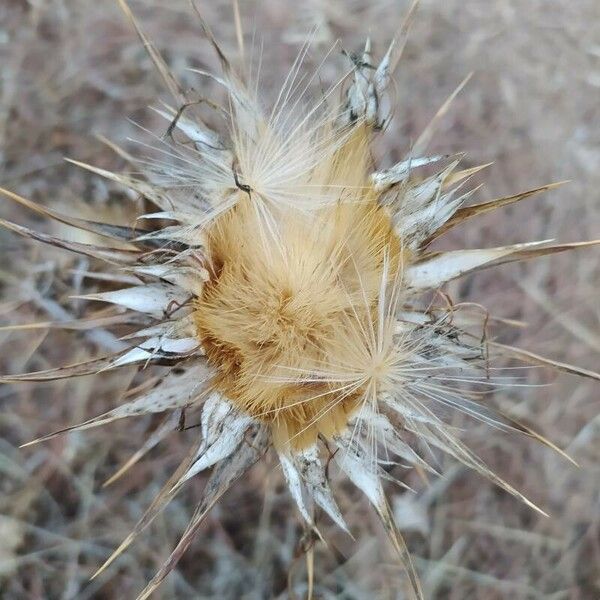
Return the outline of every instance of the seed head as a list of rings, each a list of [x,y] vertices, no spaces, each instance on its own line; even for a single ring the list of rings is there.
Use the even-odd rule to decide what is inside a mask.
[[[453,456],[536,509],[524,496],[499,478],[459,440],[447,416],[457,410],[499,429],[516,430],[549,442],[481,402],[480,390],[506,381],[490,376],[490,352],[509,354],[509,350],[472,333],[472,316],[446,298],[440,305],[434,292],[448,281],[491,266],[571,249],[584,244],[524,243],[506,247],[434,252],[429,244],[458,224],[553,186],[469,206],[469,177],[482,167],[459,170],[459,158],[425,154],[434,127],[428,127],[399,163],[385,168],[374,163],[373,147],[389,116],[383,113],[385,94],[402,45],[392,43],[377,64],[370,40],[339,82],[313,100],[300,75],[301,61],[297,61],[270,111],[255,95],[259,86],[236,73],[203,21],[203,30],[215,48],[223,72],[210,76],[225,88],[228,102],[214,110],[227,122],[222,131],[213,130],[189,110],[195,102],[188,98],[136,23],[137,30],[178,105],[157,110],[165,119],[166,136],[157,137],[156,149],[167,158],[139,161],[146,176],[138,178],[76,163],[130,188],[152,206],[135,229],[123,223],[107,225],[50,211],[10,192],[4,194],[47,217],[104,237],[105,245],[70,242],[3,221],[14,232],[118,266],[136,279],[137,284],[91,295],[86,300],[114,304],[112,324],[129,324],[134,311],[138,327],[126,338],[132,345],[104,359],[3,379],[40,381],[89,374],[133,364],[148,367],[158,362],[171,368],[151,389],[143,388],[122,404],[69,430],[81,430],[130,416],[167,412],[173,415],[161,435],[175,428],[188,409],[201,409],[201,433],[195,447],[133,531],[102,568],[111,563],[193,475],[214,468],[193,519],[170,558],[139,598],[146,598],[171,570],[209,510],[229,486],[272,447],[306,526],[317,531],[313,506],[318,505],[338,526],[348,530],[331,488],[328,465],[343,473],[369,498],[406,565],[416,595],[421,596],[419,583],[385,499],[382,480],[390,477],[389,466],[398,462],[431,470],[420,449],[434,447]],[[549,365],[543,358],[521,352],[520,356]],[[176,129],[187,139],[175,139]]]

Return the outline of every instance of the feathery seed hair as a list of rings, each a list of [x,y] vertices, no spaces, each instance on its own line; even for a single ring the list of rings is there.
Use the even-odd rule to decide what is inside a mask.
[[[360,57],[352,59],[349,73],[311,102],[309,83],[300,76],[305,45],[270,111],[265,111],[257,95],[258,85],[235,71],[202,19],[201,24],[221,63],[221,74],[197,73],[223,86],[228,102],[214,109],[227,125],[220,132],[211,129],[189,109],[193,104],[134,19],[126,3],[120,0],[177,104],[156,109],[165,119],[167,134],[156,142],[165,159],[139,161],[144,177],[109,172],[83,163],[74,163],[128,187],[152,207],[133,227],[119,222],[111,226],[47,209],[4,189],[3,195],[49,218],[96,235],[105,243],[71,242],[2,220],[15,233],[105,262],[135,277],[133,285],[87,296],[87,300],[113,304],[115,309],[82,319],[81,327],[138,326],[125,338],[131,346],[104,358],[40,372],[2,377],[3,382],[42,381],[81,376],[129,365],[164,365],[170,370],[151,388],[143,387],[116,408],[67,430],[83,430],[123,418],[165,412],[174,416],[160,431],[164,438],[193,407],[201,409],[201,431],[195,446],[133,530],[99,572],[114,561],[191,477],[212,467],[212,473],[189,526],[169,558],[137,600],[148,598],[175,565],[210,509],[230,486],[272,447],[303,520],[318,535],[315,504],[345,531],[347,527],[330,486],[329,463],[367,495],[405,564],[414,593],[422,598],[419,581],[385,498],[382,480],[390,477],[386,467],[398,462],[433,471],[422,450],[435,447],[481,473],[537,510],[535,506],[495,474],[459,440],[447,421],[454,409],[499,429],[519,431],[557,449],[531,430],[482,403],[476,389],[507,383],[490,375],[490,354],[503,354],[599,379],[599,375],[479,338],[472,331],[473,314],[446,301],[437,305],[435,292],[448,281],[494,265],[560,252],[597,242],[556,244],[545,241],[494,248],[433,252],[429,244],[458,224],[549,189],[555,184],[478,204],[466,205],[474,192],[465,185],[481,167],[459,170],[460,157],[425,154],[434,126],[464,81],[409,150],[405,159],[385,169],[376,164],[372,152],[373,142],[385,129],[384,103],[391,76],[401,52],[407,27],[376,63],[368,40]],[[175,129],[186,138],[177,142]]]

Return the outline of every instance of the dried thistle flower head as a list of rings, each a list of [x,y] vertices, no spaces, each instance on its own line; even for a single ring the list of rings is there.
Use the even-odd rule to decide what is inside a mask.
[[[109,565],[155,517],[188,479],[210,467],[214,468],[195,516],[170,558],[139,598],[145,598],[158,586],[187,547],[206,513],[229,486],[273,447],[290,491],[306,524],[318,532],[313,510],[316,504],[340,527],[347,528],[330,487],[328,464],[335,465],[369,498],[406,565],[416,594],[421,595],[419,583],[385,499],[382,483],[388,465],[400,462],[431,470],[420,450],[432,446],[462,461],[533,507],[519,492],[493,474],[457,437],[447,422],[448,410],[458,410],[498,428],[517,430],[549,442],[476,400],[473,387],[495,385],[487,364],[489,351],[514,354],[539,363],[553,364],[540,357],[481,340],[468,327],[473,319],[447,301],[438,306],[428,295],[452,279],[495,265],[568,250],[585,244],[528,243],[496,248],[431,252],[428,244],[459,223],[550,188],[545,187],[475,205],[463,206],[473,193],[465,184],[481,167],[459,170],[459,158],[425,154],[436,118],[400,162],[384,170],[374,163],[372,146],[387,118],[381,106],[402,46],[391,44],[379,62],[374,61],[369,40],[361,56],[352,60],[350,74],[308,105],[308,87],[300,79],[301,59],[294,66],[273,107],[266,112],[256,96],[255,82],[246,82],[231,66],[206,25],[202,25],[220,60],[223,73],[210,76],[226,89],[228,103],[215,109],[227,122],[222,131],[213,130],[188,110],[191,102],[139,28],[140,35],[179,106],[158,111],[169,123],[159,148],[170,162],[146,161],[144,179],[78,164],[133,190],[154,208],[138,217],[147,225],[140,231],[124,224],[106,225],[48,210],[5,190],[7,196],[55,220],[104,237],[106,245],[69,242],[3,221],[12,231],[119,266],[138,279],[136,285],[90,295],[88,300],[112,303],[111,324],[143,324],[129,335],[131,347],[105,358],[47,371],[7,377],[3,381],[41,381],[90,374],[127,365],[161,364],[171,368],[151,389],[141,389],[132,399],[69,430],[81,430],[126,417],[164,412],[174,415],[153,439],[153,444],[181,421],[188,409],[201,408],[201,438],[133,531],[103,567]],[[92,326],[106,322],[107,313],[86,322]],[[185,135],[185,142],[175,137],[175,129]]]

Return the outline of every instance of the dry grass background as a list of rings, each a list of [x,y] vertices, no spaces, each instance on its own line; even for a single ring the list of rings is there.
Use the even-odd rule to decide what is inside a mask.
[[[570,242],[600,237],[600,4],[595,0],[443,0],[423,0],[396,78],[397,106],[386,152],[391,163],[410,145],[440,104],[469,71],[476,71],[433,140],[436,151],[467,151],[467,165],[491,161],[479,199],[487,199],[566,178],[571,184],[454,232],[443,244],[458,247],[488,246],[553,237]],[[543,519],[477,476],[449,463],[446,477],[426,484],[409,473],[416,495],[390,489],[401,528],[405,531],[429,598],[455,600],[517,598],[592,600],[600,597],[600,427],[598,389],[592,382],[536,370],[523,371],[532,387],[512,389],[490,400],[530,423],[570,453],[582,465],[578,469],[533,442],[461,422],[472,444],[492,467],[552,515]],[[165,558],[202,492],[202,478],[192,483],[121,560],[97,581],[88,578],[127,533],[177,463],[197,430],[176,433],[119,481],[104,490],[102,484],[161,420],[122,422],[21,450],[17,446],[39,435],[89,417],[117,403],[134,372],[50,384],[0,388],[0,597],[8,599],[132,599]],[[142,47],[112,0],[6,0],[0,4],[0,184],[43,203],[84,211],[106,220],[131,220],[131,203],[122,190],[62,161],[65,155],[105,167],[122,168],[121,160],[93,136],[96,132],[129,148],[128,136],[144,137],[128,119],[159,129],[146,107],[165,95]],[[204,598],[227,599],[304,598],[306,577],[298,524],[274,463],[259,465],[214,510],[193,547],[157,595],[165,599]],[[449,288],[453,297],[482,301],[495,315],[527,322],[528,326],[500,332],[501,340],[594,369],[600,355],[599,251],[593,250],[494,269]],[[304,1],[241,2],[247,31],[263,42],[263,91],[272,98],[309,27],[321,24],[307,69],[312,69],[335,40],[355,52],[368,32],[381,52],[394,32],[408,3],[398,0]],[[79,273],[96,268],[84,260],[25,243],[0,230],[0,310],[3,323],[70,319],[85,308],[69,296],[74,289],[91,289],[99,283]],[[346,487],[340,501],[356,534],[356,544],[331,528],[331,547],[316,546],[316,598],[403,599],[404,577],[365,501]],[[139,0],[131,4],[148,33],[186,84],[204,94],[206,85],[185,68],[216,64],[186,1]],[[44,330],[0,332],[2,373],[32,370],[100,354],[119,342],[108,334]],[[235,46],[229,0],[203,2],[203,11],[227,49]],[[0,216],[48,227],[7,202],[0,205]],[[333,78],[344,61],[338,46],[321,72],[324,82]]]

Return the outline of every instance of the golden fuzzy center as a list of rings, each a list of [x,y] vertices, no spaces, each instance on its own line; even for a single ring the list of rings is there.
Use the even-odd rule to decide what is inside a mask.
[[[359,191],[330,207],[307,211],[273,205],[241,192],[238,204],[214,223],[208,233],[208,251],[210,278],[195,306],[195,323],[208,359],[217,371],[213,386],[238,407],[255,418],[271,424],[276,445],[291,443],[296,450],[311,444],[319,433],[329,438],[343,428],[363,395],[363,390],[328,376],[352,337],[348,332],[349,323],[375,318],[384,262],[396,269],[400,256],[400,245],[386,212],[378,204],[375,196],[367,187],[355,186]]]

